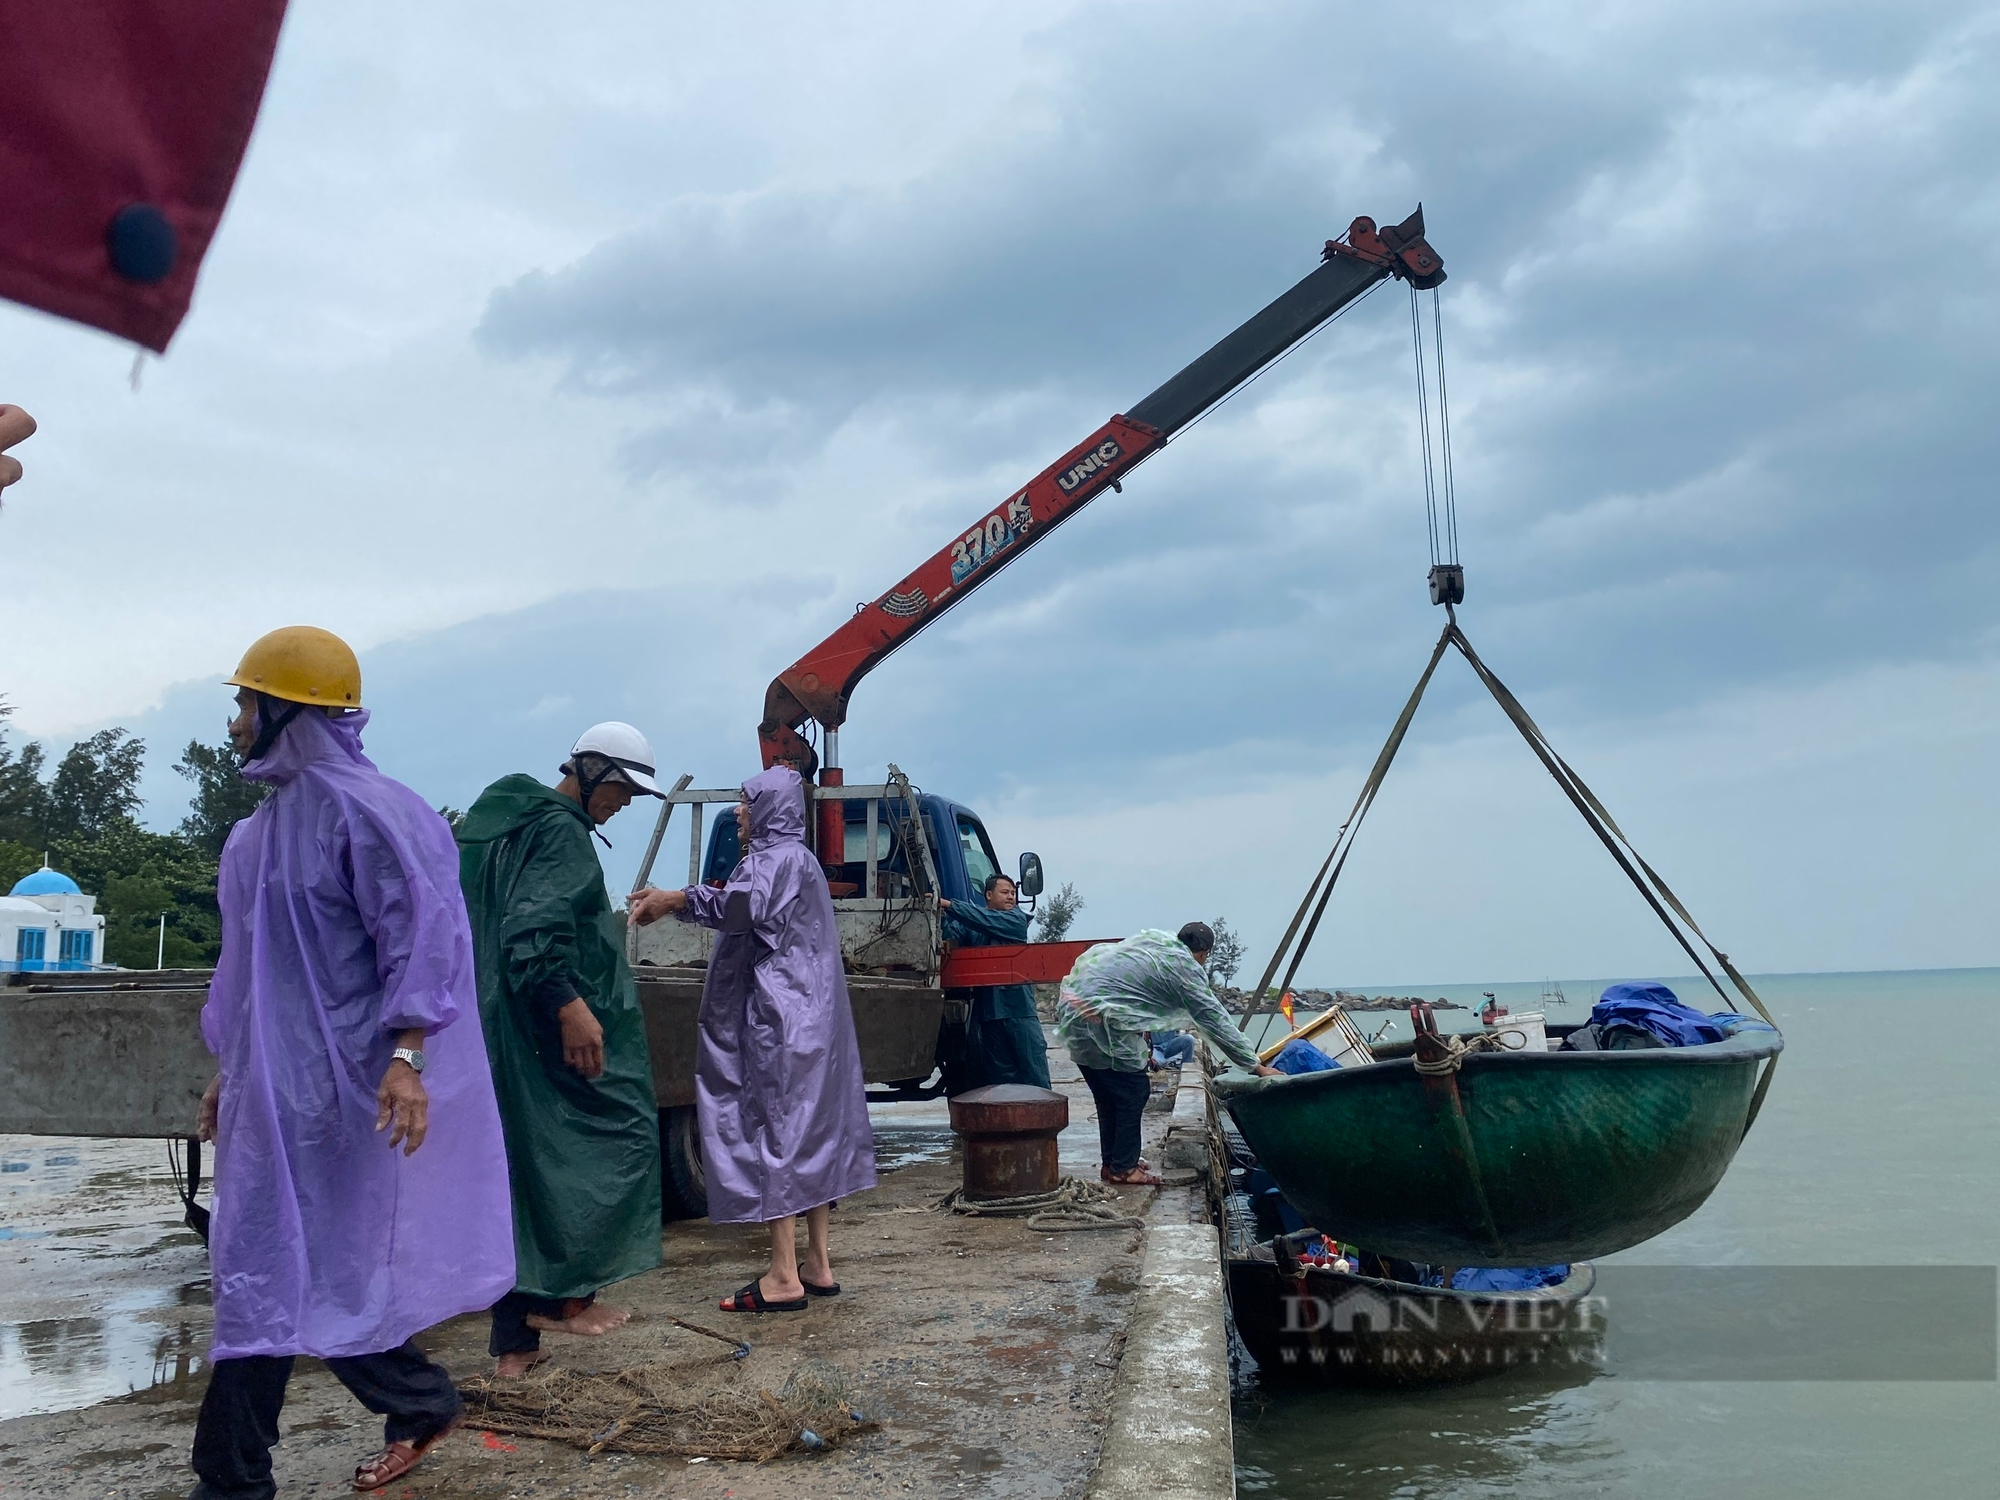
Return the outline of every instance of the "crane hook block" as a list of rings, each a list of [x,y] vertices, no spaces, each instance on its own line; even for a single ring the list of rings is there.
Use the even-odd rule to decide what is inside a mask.
[[[1465,595],[1465,578],[1463,566],[1458,564],[1439,564],[1431,568],[1428,576],[1430,597],[1433,605],[1455,605],[1463,602]]]

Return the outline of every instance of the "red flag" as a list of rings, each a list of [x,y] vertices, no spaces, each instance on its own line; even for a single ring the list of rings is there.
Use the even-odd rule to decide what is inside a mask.
[[[1289,990],[1282,994],[1279,1008],[1288,1028],[1295,1029],[1294,1022],[1294,996]]]
[[[162,353],[187,310],[197,273],[234,182],[261,100],[285,7],[284,0],[97,0],[88,3],[0,0],[0,296],[95,326]]]

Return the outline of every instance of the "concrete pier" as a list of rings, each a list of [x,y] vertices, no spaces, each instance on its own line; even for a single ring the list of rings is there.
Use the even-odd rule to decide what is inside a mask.
[[[763,1466],[605,1453],[593,1459],[568,1446],[468,1429],[442,1445],[395,1493],[400,1497],[691,1495],[738,1499],[835,1496],[1153,1497],[1157,1500],[1220,1500],[1234,1493],[1226,1345],[1216,1240],[1194,1187],[1118,1191],[1145,1228],[1075,1233],[1032,1230],[1022,1221],[941,1215],[934,1205],[959,1181],[942,1101],[873,1110],[885,1173],[878,1189],[843,1202],[834,1217],[833,1248],[842,1295],[795,1315],[729,1316],[714,1304],[761,1269],[760,1229],[692,1221],[664,1226],[662,1269],[617,1286],[605,1299],[634,1311],[632,1324],[601,1340],[545,1339],[556,1361],[584,1371],[671,1364],[692,1390],[723,1386],[776,1391],[803,1358],[825,1358],[847,1376],[850,1401],[883,1425],[824,1455],[790,1456]],[[157,1497],[186,1493],[186,1454],[204,1381],[184,1360],[157,1385],[88,1408],[0,1422],[0,1494]],[[281,1495],[345,1494],[353,1465],[378,1444],[380,1428],[315,1361],[299,1361],[276,1458]],[[1147,1114],[1147,1155],[1178,1181],[1203,1143],[1202,1089],[1190,1071],[1173,1108]],[[35,1255],[0,1258],[0,1308],[38,1301],[39,1327],[81,1327],[90,1309],[86,1283],[70,1307],[49,1305],[53,1264]],[[1050,1055],[1054,1083],[1071,1098],[1071,1124],[1058,1140],[1064,1171],[1095,1181],[1098,1148],[1093,1102],[1065,1053]],[[419,1340],[462,1381],[488,1372],[485,1318],[476,1314],[444,1324]],[[171,1310],[161,1336],[183,1349],[205,1345],[207,1310],[198,1296]],[[747,1338],[754,1348],[747,1360],[666,1321],[677,1316]],[[0,1361],[34,1362],[37,1340],[0,1324]],[[86,1232],[48,1243],[48,1256],[88,1253]],[[164,1227],[178,1218],[179,1203],[166,1194],[149,1207]],[[42,1207],[83,1227],[87,1207]],[[1,1205],[0,1230],[24,1227]]]

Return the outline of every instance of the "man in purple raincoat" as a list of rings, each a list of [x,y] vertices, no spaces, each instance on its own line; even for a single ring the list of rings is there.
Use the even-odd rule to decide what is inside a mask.
[[[769,1223],[771,1231],[770,1269],[718,1305],[727,1312],[800,1311],[809,1295],[837,1295],[828,1252],[829,1209],[834,1200],[875,1186],[872,1131],[832,902],[824,873],[805,843],[805,805],[800,776],[781,764],[745,782],[736,813],[745,851],[725,887],[640,892],[631,900],[631,918],[644,925],[669,912],[721,931],[709,964],[699,1018],[697,1097],[711,1221]],[[809,1245],[802,1265],[797,1253],[795,1223],[804,1214]]]
[[[513,1250],[504,1148],[479,1019],[470,939],[451,830],[415,793],[382,775],[362,753],[359,664],[337,636],[294,626],[256,641],[233,677],[240,713],[229,727],[247,778],[273,787],[259,809],[232,830],[221,859],[222,950],[201,1024],[221,1071],[203,1099],[201,1133],[217,1143],[210,1245],[214,1312],[211,1379],[194,1436],[195,1500],[265,1500],[274,1495],[270,1453],[294,1356],[317,1355],[366,1407],[385,1416],[385,1449],[357,1469],[356,1487],[372,1489],[405,1475],[459,1419],[461,1403],[448,1375],[410,1341],[421,1329],[493,1303],[514,1284]]]

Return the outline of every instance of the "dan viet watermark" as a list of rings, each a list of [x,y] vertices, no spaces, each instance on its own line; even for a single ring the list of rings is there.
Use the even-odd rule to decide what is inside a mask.
[[[1359,1285],[1331,1298],[1301,1292],[1283,1295],[1279,1360],[1286,1365],[1392,1368],[1404,1373],[1436,1373],[1555,1364],[1601,1366],[1606,1309],[1598,1296],[1562,1297],[1496,1294],[1479,1298],[1448,1297],[1413,1289],[1407,1293]]]
[[[1380,1281],[1355,1285],[1328,1296],[1308,1288],[1279,1295],[1276,1357],[1285,1366],[1336,1366],[1417,1372],[1526,1367],[1591,1368],[1629,1379],[1994,1381],[2000,1336],[2000,1275],[1992,1266],[1783,1266],[1671,1267],[1615,1264],[1546,1290],[1457,1292]]]

